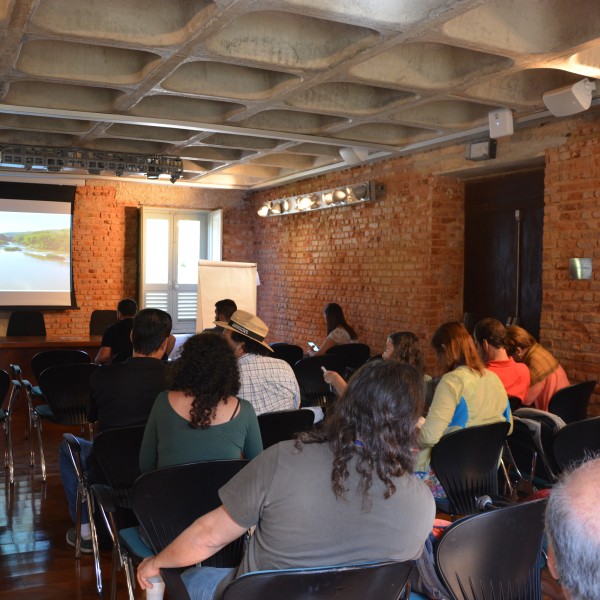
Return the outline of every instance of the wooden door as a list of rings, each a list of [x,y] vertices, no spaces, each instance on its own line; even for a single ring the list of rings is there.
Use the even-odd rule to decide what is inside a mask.
[[[543,230],[544,176],[543,169],[467,182],[465,192],[465,244],[464,311],[469,314],[471,323],[485,317],[495,317],[505,324],[509,318],[519,316],[519,324],[538,339],[540,325],[542,286],[542,240]],[[517,214],[521,220],[520,242]]]

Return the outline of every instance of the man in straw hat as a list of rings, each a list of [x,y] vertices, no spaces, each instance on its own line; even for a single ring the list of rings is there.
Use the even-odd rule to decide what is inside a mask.
[[[299,386],[292,368],[284,361],[268,356],[273,352],[270,346],[264,342],[268,332],[268,326],[256,316],[242,310],[236,310],[228,322],[216,320],[215,325],[224,329],[224,334],[233,349],[238,360],[241,382],[239,396],[252,404],[258,416],[262,413],[298,409],[300,404],[300,393]]]

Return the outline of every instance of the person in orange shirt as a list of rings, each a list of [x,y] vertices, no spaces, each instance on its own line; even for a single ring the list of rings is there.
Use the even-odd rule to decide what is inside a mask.
[[[497,374],[501,380],[509,396],[519,398],[525,405],[530,385],[530,374],[529,369],[525,364],[517,362],[507,354],[504,341],[506,333],[506,329],[502,323],[494,318],[486,318],[479,321],[475,326],[473,334],[477,350],[487,369]]]

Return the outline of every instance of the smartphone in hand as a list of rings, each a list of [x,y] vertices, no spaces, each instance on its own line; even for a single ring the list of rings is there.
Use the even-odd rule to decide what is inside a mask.
[[[319,347],[313,342],[309,341],[308,344],[308,345],[313,351],[317,352],[319,351]]]

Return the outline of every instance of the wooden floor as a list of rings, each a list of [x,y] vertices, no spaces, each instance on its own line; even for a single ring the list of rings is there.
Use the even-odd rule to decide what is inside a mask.
[[[29,467],[28,443],[24,435],[25,414],[22,401],[15,411],[13,424],[15,460],[15,483],[10,487],[7,482],[7,471],[0,475],[1,498],[0,513],[0,600],[77,600],[97,598],[92,555],[83,555],[78,561],[74,557],[74,549],[66,544],[65,535],[71,524],[58,470],[58,448],[65,428],[61,426],[44,425],[43,435],[48,474],[46,484],[42,480],[36,451],[36,464],[34,468]],[[105,599],[109,597],[111,572],[110,552],[104,551],[102,555],[102,570]],[[544,570],[544,600],[564,598],[556,585]],[[119,573],[118,600],[128,600],[123,573]],[[143,599],[146,595],[137,588],[136,599]]]
[[[25,414],[21,402],[14,415],[13,426],[13,443],[15,455],[15,484],[9,487],[7,472],[0,474],[0,600],[77,600],[97,598],[92,554],[83,555],[78,561],[74,557],[74,549],[65,542],[66,531],[72,526],[68,513],[67,505],[60,479],[58,465],[58,449],[65,427],[44,423],[43,436],[48,476],[45,484],[42,480],[36,449],[36,466],[32,469],[29,465],[28,444],[24,435]],[[102,566],[104,597],[109,598],[111,570],[110,552],[102,552]],[[123,572],[119,574],[119,589],[118,600],[128,599]],[[138,588],[136,598],[145,598],[145,594]],[[4,452],[3,438],[0,451]],[[79,434],[78,428],[72,432]]]

